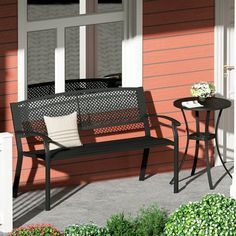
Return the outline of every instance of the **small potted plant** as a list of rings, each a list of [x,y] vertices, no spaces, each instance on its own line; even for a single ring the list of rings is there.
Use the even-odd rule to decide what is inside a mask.
[[[196,83],[192,85],[191,89],[191,93],[193,97],[198,97],[200,103],[205,101],[207,97],[212,97],[215,93],[215,88],[214,84],[202,81],[203,82]]]

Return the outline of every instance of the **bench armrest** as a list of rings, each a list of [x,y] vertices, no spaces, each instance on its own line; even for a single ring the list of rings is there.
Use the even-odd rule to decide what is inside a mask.
[[[48,142],[52,142],[51,137],[50,139],[47,135],[37,132],[30,132],[20,131],[16,131],[15,134],[19,137],[21,138],[26,137],[26,138],[29,137],[37,137],[37,136],[42,138],[44,141]]]
[[[161,118],[171,121],[173,125],[178,126],[182,125],[181,124],[180,122],[175,119],[168,116],[163,115],[151,114],[145,114],[149,117],[152,117]]]
[[[22,144],[20,140],[21,138],[34,137],[38,137],[42,138],[43,143],[45,151],[48,157],[49,149],[49,143],[53,142],[51,138],[50,139],[47,135],[37,132],[30,132],[20,131],[16,131],[15,133],[16,137],[18,153],[22,153],[23,152],[23,148]]]
[[[181,123],[173,118],[167,116],[154,114],[147,114],[148,117],[152,117],[161,118],[168,120],[172,122],[172,129],[174,141],[174,148],[175,152],[178,152],[179,144],[179,138],[178,133],[177,126],[180,126],[181,124]]]

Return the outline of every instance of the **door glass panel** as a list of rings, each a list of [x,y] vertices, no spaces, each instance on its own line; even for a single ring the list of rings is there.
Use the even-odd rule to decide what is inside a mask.
[[[54,91],[55,75],[55,51],[57,43],[56,42],[56,30],[52,29],[48,30],[29,32],[27,35],[28,46],[27,63],[27,77],[28,91],[30,90],[29,87],[32,87],[33,84],[37,84],[47,82],[52,82],[52,86]]]
[[[77,16],[79,15],[79,0],[28,0],[27,3],[27,9],[28,21],[34,21],[52,19]]]
[[[98,0],[97,5],[97,12],[99,13],[108,12],[117,11],[121,11],[123,9],[122,0]]]
[[[98,24],[94,27],[96,27],[96,43],[97,47],[96,60],[96,76],[98,77],[102,77],[111,74],[121,73],[122,69],[122,51],[123,29],[123,22],[116,22],[112,23]]]
[[[65,45],[66,43],[65,52],[65,56],[66,74],[66,80],[77,79],[81,78],[80,77],[80,27],[67,27],[65,31]]]
[[[123,28],[123,22],[117,22],[113,23],[108,23],[85,26],[75,27],[70,27],[65,29],[66,41],[65,55],[66,61],[65,60],[66,69],[66,80],[77,79],[82,78],[100,78],[106,76],[110,74],[120,74],[122,70],[122,50]],[[80,61],[84,62],[81,65],[85,68],[80,68]],[[81,74],[80,70],[85,72]]]

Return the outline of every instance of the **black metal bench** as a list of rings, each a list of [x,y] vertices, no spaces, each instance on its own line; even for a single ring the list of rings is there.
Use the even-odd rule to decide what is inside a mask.
[[[163,146],[173,146],[174,178],[174,193],[178,193],[178,138],[177,127],[181,124],[174,119],[166,116],[151,114],[147,114],[145,99],[143,88],[113,88],[108,89],[83,90],[65,93],[61,93],[11,104],[15,135],[18,152],[18,157],[16,170],[13,189],[13,196],[17,197],[18,188],[22,165],[23,156],[44,160],[46,169],[46,210],[50,210],[50,166],[52,161],[57,160],[71,158],[79,158],[83,156],[117,152],[144,149],[139,179],[144,181],[149,152],[149,148]],[[96,136],[126,132],[133,132],[137,131],[142,132],[141,136],[130,138],[92,143],[86,143],[81,146],[69,148],[62,148],[49,151],[49,143],[53,141],[48,137],[46,126],[44,122],[44,116],[48,116],[55,117],[67,115],[77,111],[77,122],[79,132],[92,131]],[[162,137],[151,137],[150,126],[150,117],[163,118],[168,120],[172,123],[173,141]],[[22,138],[32,137],[41,138],[45,149],[40,150],[24,151],[22,145]]]

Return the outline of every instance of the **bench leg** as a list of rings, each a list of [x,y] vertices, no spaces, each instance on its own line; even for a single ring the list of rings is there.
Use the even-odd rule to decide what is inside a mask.
[[[145,173],[147,165],[149,153],[150,148],[149,150],[149,148],[145,148],[143,152],[143,156],[140,172],[139,179],[140,181],[144,181],[145,177]]]
[[[46,157],[45,166],[45,179],[46,177],[45,184],[45,196],[46,200],[45,205],[45,210],[48,211],[50,210],[50,159]]]
[[[24,154],[18,154],[16,169],[14,181],[13,186],[13,197],[16,198],[18,193],[19,184],[21,172],[22,167],[23,155]]]

